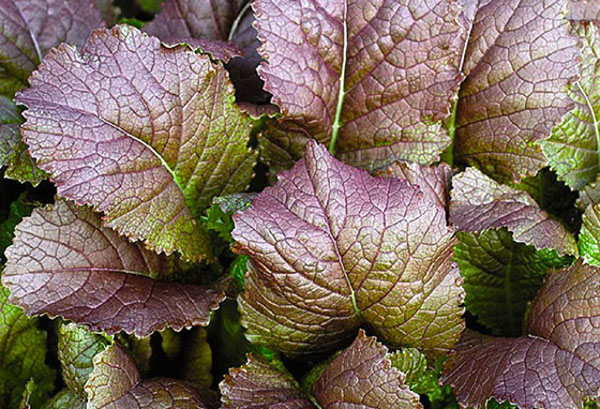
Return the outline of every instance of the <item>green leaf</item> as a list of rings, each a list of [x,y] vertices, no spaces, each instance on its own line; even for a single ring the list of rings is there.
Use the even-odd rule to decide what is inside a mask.
[[[188,383],[166,378],[158,378],[142,380],[133,360],[123,349],[115,343],[99,354],[94,357],[94,367],[85,386],[88,397],[87,409],[147,409],[152,408],[187,409],[211,409],[216,407],[216,400],[213,392],[205,390],[200,391]]]
[[[207,230],[217,233],[218,237],[227,243],[232,243],[233,239],[231,236],[231,232],[234,228],[234,224],[232,218],[232,213],[226,212],[217,204],[214,204],[207,209],[207,215],[203,219]]]
[[[181,369],[181,378],[193,384],[199,388],[208,388],[212,385],[213,377],[211,372],[212,364],[212,354],[211,347],[207,340],[207,331],[203,328],[194,328],[191,333],[187,341],[183,350],[183,361]]]
[[[404,348],[394,352],[388,356],[393,366],[402,371],[406,376],[405,383],[411,387],[421,377],[422,377],[427,369],[427,358],[417,348]]]
[[[161,346],[167,358],[171,360],[177,357],[181,351],[182,346],[182,342],[178,333],[168,328],[160,332],[161,338]]]
[[[500,403],[495,399],[491,399],[491,400],[487,402],[486,407],[488,409],[519,409],[518,406],[512,404],[508,401],[503,401],[505,402]]]
[[[48,176],[37,167],[34,160],[28,153],[27,148],[21,137],[20,130],[20,126],[24,120],[15,104],[12,100],[0,95],[0,167],[7,166],[5,173],[5,177],[23,182],[29,182],[35,186]]]
[[[526,191],[538,204],[540,208],[557,217],[564,221],[572,231],[578,231],[580,224],[580,213],[573,207],[577,198],[577,193],[573,191],[563,182],[558,180],[556,173],[547,168],[543,168],[536,176],[523,179],[519,184],[513,185],[518,189]]]
[[[459,232],[457,236],[459,241],[454,250],[454,259],[459,265],[466,292],[465,304],[468,311],[477,317],[478,321],[490,329],[495,335],[510,336],[518,336],[522,334],[522,324],[528,302],[534,298],[543,281],[546,274],[551,268],[558,268],[568,263],[571,257],[559,257],[554,250],[547,249],[537,250],[533,246],[517,243],[512,239],[512,234],[505,229],[489,230],[479,234]]]
[[[152,353],[153,351],[151,343],[151,336],[139,337],[132,335],[127,337],[123,337],[119,340],[123,341],[121,345],[125,345],[128,351],[135,363],[138,369],[142,375],[147,374],[150,370]]]
[[[557,172],[559,179],[564,181],[572,189],[577,190],[594,181],[599,170],[600,150],[600,124],[598,120],[600,116],[600,40],[598,34],[598,22],[589,24],[573,23],[573,31],[580,37],[582,44],[582,62],[580,72],[580,79],[570,87],[569,96],[575,103],[575,108],[566,114],[561,123],[554,128],[550,138],[539,142],[545,155],[548,159],[551,168]]]
[[[429,368],[426,357],[421,352],[414,348],[405,348],[396,351],[388,356],[393,366],[405,373],[406,377],[405,383],[409,386],[411,390],[427,397],[432,408],[458,409],[458,405],[450,386],[440,384],[439,379],[446,357],[440,357],[435,360],[433,368]]]
[[[86,409],[86,399],[81,397],[75,392],[68,388],[64,388],[48,401],[43,405],[42,409]]]
[[[0,286],[0,408],[17,408],[20,403],[28,380],[33,379],[36,385],[35,392],[29,399],[34,408],[40,405],[54,388],[55,371],[45,363],[46,355],[46,333],[38,328],[38,320],[27,318],[20,308],[12,305],[8,302],[9,291]]]
[[[247,270],[248,256],[243,255],[237,257],[231,262],[229,269],[229,273],[231,277],[233,277],[234,284],[236,288],[239,292],[243,291],[245,287],[245,277]]]
[[[144,11],[148,13],[156,13],[160,11],[161,7],[162,4],[164,0],[135,0],[139,7]]]
[[[6,248],[12,244],[15,229],[22,219],[30,215],[34,207],[25,202],[26,195],[22,194],[17,200],[11,203],[9,214],[6,220],[0,223],[0,257],[2,257]]]
[[[594,204],[587,207],[583,216],[583,222],[579,238],[579,246],[581,255],[586,262],[592,265],[600,266],[600,204]]]
[[[68,388],[69,388],[84,398],[85,396],[84,386],[88,379],[89,375],[93,369],[93,360],[94,356],[101,352],[111,343],[103,336],[94,334],[82,326],[79,326],[74,323],[69,323],[60,325],[58,332],[58,355],[61,366],[63,379]]]
[[[214,320],[211,324],[209,328],[214,357],[213,366],[213,373],[218,374],[224,374],[232,367],[241,366],[246,360],[246,354],[250,352],[269,361],[275,358],[275,353],[270,349],[253,344],[250,344],[244,335],[245,331],[240,321],[241,317],[237,309],[237,305],[235,301],[228,299],[222,303],[219,309],[215,314]]]

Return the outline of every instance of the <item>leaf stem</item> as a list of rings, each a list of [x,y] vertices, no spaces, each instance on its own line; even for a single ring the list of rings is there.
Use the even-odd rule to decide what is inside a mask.
[[[335,155],[336,149],[336,145],[341,125],[341,116],[343,107],[343,103],[345,95],[345,82],[347,59],[348,32],[347,25],[347,2],[344,3],[343,24],[343,49],[341,73],[340,72],[339,90],[336,111],[332,128],[332,134],[329,148],[329,152],[333,155]]]
[[[600,130],[598,129],[599,125],[593,105],[586,92],[581,85],[580,81],[576,81],[575,83],[579,89],[585,100],[591,115],[593,122],[593,126],[595,134],[596,140],[596,151],[599,162],[600,160]]]
[[[228,36],[228,41],[232,41],[235,35],[243,17],[250,8],[252,3],[252,1],[248,1],[248,2],[242,9],[236,18],[233,22]]]

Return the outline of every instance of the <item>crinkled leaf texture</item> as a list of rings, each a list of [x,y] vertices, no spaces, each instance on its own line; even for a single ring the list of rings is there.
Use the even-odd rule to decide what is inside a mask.
[[[578,190],[595,180],[599,170],[600,152],[600,124],[597,120],[600,116],[600,61],[598,57],[600,52],[599,22],[591,23],[573,23],[573,31],[582,39],[582,62],[580,70],[580,79],[571,86],[569,94],[575,104],[575,108],[567,113],[560,124],[553,129],[551,138],[540,142],[544,153],[548,158],[551,168],[556,171],[558,177],[574,190]]]
[[[210,313],[224,299],[224,295],[203,287],[156,280],[152,278],[167,275],[173,267],[171,260],[146,250],[141,244],[131,243],[111,229],[102,227],[100,216],[83,207],[78,207],[60,199],[55,205],[37,209],[17,227],[13,245],[6,250],[7,263],[2,279],[3,284],[11,291],[11,302],[24,308],[29,315],[44,314],[59,316],[87,325],[93,330],[112,334],[122,330],[141,337],[168,326],[177,330],[197,325],[208,325]]]
[[[57,352],[61,367],[61,371],[63,379],[68,388],[76,393],[82,398],[86,397],[84,386],[88,379],[89,375],[93,369],[93,359],[95,355],[105,350],[109,343],[107,339],[101,335],[91,333],[85,328],[72,323],[62,323],[58,329],[58,343]]]
[[[23,119],[18,109],[12,100],[0,95],[0,168],[6,166],[4,176],[22,182],[29,182],[36,187],[45,177],[44,172],[37,168],[34,161],[27,151],[27,147],[21,139],[20,128]]]
[[[404,384],[405,376],[401,371],[394,367],[387,357],[387,348],[378,342],[375,337],[369,337],[361,330],[352,345],[338,355],[324,370],[310,392],[320,408],[327,409],[341,408],[404,409],[422,408],[417,394],[413,392]],[[294,379],[282,366],[267,362],[263,359],[249,355],[247,364],[240,368],[232,369],[230,373],[220,385],[222,396],[223,409],[268,408],[295,409],[314,409],[315,407],[300,389]]]
[[[573,21],[587,21],[600,20],[600,4],[595,0],[569,0],[569,6],[567,18]]]
[[[475,168],[467,168],[464,172],[454,177],[450,203],[450,219],[457,228],[469,232],[482,232],[489,229],[497,229],[505,227],[513,233],[513,239],[517,242],[533,245],[536,249],[554,249],[561,255],[569,254],[574,255],[578,254],[577,244],[574,237],[561,222],[553,218],[539,207],[535,201],[528,193],[496,182]]]
[[[235,106],[233,88],[223,67],[185,47],[166,48],[155,38],[150,37],[131,26],[120,25],[108,30],[95,31],[80,53],[70,46],[61,45],[46,56],[44,62],[30,79],[31,87],[18,95],[17,101],[27,106],[22,133],[40,167],[52,175],[61,196],[89,205],[106,214],[106,225],[135,240],[143,240],[151,249],[168,254],[176,250],[186,259],[199,260],[211,255],[208,235],[199,227],[197,219],[213,197],[245,190],[252,178],[256,155],[248,146],[250,119]]]
[[[228,0],[216,2],[208,0],[166,0],[160,12],[151,23],[143,28],[149,33],[169,42],[184,40],[193,46],[197,46],[204,51],[210,52],[216,57],[228,62],[228,69],[236,89],[236,96],[238,100],[256,103],[268,101],[268,96],[262,89],[263,84],[256,72],[256,68],[262,59],[256,50],[260,44],[256,36],[256,32],[252,25],[254,17],[247,0]]]
[[[528,314],[526,325],[527,336],[516,338],[493,338],[466,331],[457,346],[455,354],[447,364],[443,380],[452,384],[460,403],[482,409],[491,396],[500,401],[509,400],[523,409],[544,408],[583,408],[583,398],[596,397],[600,389],[600,300],[599,269],[579,261],[571,267],[551,273]]]
[[[46,333],[38,328],[38,319],[28,319],[20,308],[10,304],[8,300],[9,291],[0,286],[0,406],[5,409],[18,408],[25,390],[25,386],[29,380],[33,379],[37,387],[35,395],[30,398],[32,404],[40,405],[54,388],[55,371],[45,363],[46,351]]]
[[[159,408],[180,409],[216,409],[218,406],[216,397],[209,391],[200,391],[186,382],[164,378],[157,378],[146,380],[142,380],[133,360],[118,345],[114,344],[93,358],[94,368],[85,387],[88,397],[87,409],[155,409]]]
[[[570,261],[571,257],[559,257],[554,250],[547,249],[537,250],[533,247],[514,242],[511,233],[503,229],[498,230],[488,230],[480,234],[460,232],[457,234],[459,243],[455,247],[453,260],[458,263],[464,280],[463,286],[466,292],[465,305],[467,310],[477,317],[478,322],[491,329],[494,335],[511,336],[522,336],[522,325],[527,305],[535,296],[549,270],[561,267]]]
[[[453,171],[446,163],[441,163],[436,166],[421,166],[415,163],[396,162],[386,169],[381,171],[376,172],[376,175],[386,177],[393,177],[407,180],[410,184],[418,186],[423,193],[427,195],[442,208],[446,208],[448,202]]]
[[[64,388],[44,404],[43,409],[86,409],[86,400],[76,393],[70,389]]]
[[[600,266],[600,204],[594,204],[587,207],[583,216],[583,221],[579,237],[579,246],[581,255],[586,262],[595,266]]]
[[[600,173],[594,182],[586,186],[581,190],[579,191],[579,195],[577,200],[576,205],[579,210],[583,212],[589,205],[594,204],[600,203]]]
[[[247,0],[228,0],[216,2],[205,0],[166,0],[163,4],[161,10],[152,22],[145,26],[144,30],[150,34],[158,37],[165,41],[170,42],[174,39],[207,40],[206,43],[219,41],[224,47],[229,39],[232,25]]]
[[[570,35],[568,23],[565,18],[566,0],[464,0],[465,11],[463,20],[467,28],[468,37],[465,42],[463,72],[468,76],[461,86],[456,114],[455,156],[503,181],[518,181],[527,176],[534,176],[546,163],[546,159],[535,142],[549,137],[552,129],[571,108],[572,102],[567,94],[567,85],[576,78],[578,50],[576,38]]]
[[[0,94],[11,98],[14,93],[28,84],[28,78],[42,60],[43,56],[47,51],[63,42],[78,46],[82,46],[93,29],[104,26],[100,12],[90,0],[0,0]]]
[[[259,66],[259,75],[265,80],[265,89],[273,94],[273,102],[281,108],[285,121],[280,124],[280,131],[267,133],[268,143],[263,152],[268,158],[283,147],[293,148],[292,160],[303,155],[306,141],[313,138],[326,145],[339,130],[337,148],[341,158],[348,163],[366,168],[383,167],[397,159],[425,164],[435,161],[451,141],[441,122],[448,117],[462,76],[459,70],[462,30],[458,20],[460,8],[457,0],[406,0],[358,1],[336,0],[305,2],[290,0],[256,0],[253,5],[256,13],[258,35],[263,44],[259,50],[266,62]]]
[[[389,345],[422,347],[430,356],[442,355],[454,345],[464,327],[461,303],[464,295],[457,266],[452,262],[453,230],[447,226],[445,210],[417,188],[395,178],[377,178],[337,160],[321,145],[310,141],[305,156],[290,170],[280,174],[278,183],[259,194],[250,208],[234,216],[235,228],[232,234],[237,252],[249,256],[250,261],[245,293],[238,298],[249,340],[292,355],[322,353],[335,349],[354,336],[359,325],[367,325]]]

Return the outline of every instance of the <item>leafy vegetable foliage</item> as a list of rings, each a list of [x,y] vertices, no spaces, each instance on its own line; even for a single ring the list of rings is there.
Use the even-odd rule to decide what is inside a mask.
[[[468,330],[456,347],[456,353],[448,363],[443,380],[452,383],[460,404],[483,407],[488,399],[493,397],[499,400],[508,400],[523,409],[546,407],[583,408],[584,397],[596,397],[600,387],[599,327],[596,323],[600,316],[600,288],[598,284],[599,269],[578,262],[571,267],[551,274],[533,304],[526,322],[526,336],[512,339],[487,337]]]
[[[269,363],[262,359],[249,355],[247,364],[238,369],[233,369],[221,384],[223,409],[236,409],[254,408],[257,403],[261,407],[304,408],[317,408],[310,401],[316,401],[320,408],[339,407],[383,408],[395,409],[422,408],[417,395],[404,385],[405,376],[401,371],[394,367],[387,357],[387,348],[378,342],[375,337],[369,337],[361,330],[352,345],[342,352],[329,363],[312,387],[311,396],[306,396],[297,383],[281,363]]]
[[[20,308],[10,304],[8,300],[9,293],[7,289],[0,287],[0,403],[3,408],[13,408],[19,405],[27,382],[32,379],[37,383],[36,395],[30,397],[31,404],[39,405],[44,402],[54,387],[55,371],[45,363],[46,347],[46,333],[38,328],[38,319],[28,319]]]
[[[214,196],[245,190],[253,174],[255,154],[247,145],[251,122],[234,104],[233,89],[222,66],[212,63],[209,57],[196,54],[185,47],[165,48],[158,41],[129,26],[121,25],[108,30],[95,31],[80,54],[72,47],[61,45],[46,57],[40,69],[30,79],[31,87],[19,94],[17,101],[27,106],[26,121],[22,128],[23,135],[40,167],[52,174],[60,195],[93,206],[106,214],[106,224],[134,240],[144,240],[151,249],[169,254],[177,249],[185,259],[197,260],[212,255],[207,235],[198,225],[198,218]]]
[[[118,345],[114,344],[94,357],[94,367],[85,386],[88,397],[87,409],[121,408],[136,409],[150,409],[159,407],[177,409],[216,409],[218,406],[212,393],[198,391],[188,383],[171,379],[161,378],[142,380],[133,360]]]
[[[599,6],[589,0],[134,0],[0,0],[0,175],[32,184],[0,180],[0,260],[7,260],[0,289],[0,406],[18,409],[218,408],[217,384],[223,408],[428,408],[594,408],[600,404],[600,332],[600,269],[583,263],[600,265],[600,193],[597,83]],[[474,332],[473,327],[501,337],[496,338]]]
[[[93,334],[84,328],[72,323],[64,323],[59,327],[58,334],[58,355],[61,366],[63,379],[68,388],[84,399],[86,395],[84,387],[93,369],[93,358],[99,353],[105,350],[109,343],[107,339],[100,335]]]
[[[261,89],[263,84],[256,72],[256,68],[262,59],[256,50],[260,44],[256,36],[256,32],[253,27],[254,17],[247,0],[228,0],[217,2],[206,0],[166,0],[161,11],[152,22],[144,28],[147,32],[169,42],[186,42],[205,51],[210,52],[216,57],[228,62],[228,70],[235,85],[238,100],[254,103],[266,103],[268,98],[267,94]]]
[[[100,11],[88,0],[66,0],[62,1],[48,0],[1,0],[0,8],[0,94],[11,98],[14,93],[28,84],[28,78],[42,60],[43,56],[52,48],[64,42],[78,46],[82,46],[93,28],[104,26]]]
[[[549,270],[561,267],[569,263],[570,257],[559,257],[554,250],[545,249],[537,251],[534,247],[514,242],[510,233],[504,229],[490,230],[480,234],[458,232],[459,243],[455,248],[454,260],[458,262],[464,281],[463,286],[466,292],[465,304],[467,311],[477,316],[478,322],[491,329],[494,335],[515,336],[522,336],[522,324],[527,305],[535,296]]]
[[[39,184],[45,177],[44,173],[38,169],[33,160],[29,155],[27,151],[27,147],[21,139],[20,126],[23,121],[21,114],[12,100],[0,95],[0,167],[6,166],[5,177],[11,178],[24,182],[30,182],[34,185]]]
[[[583,216],[583,222],[579,239],[579,243],[581,255],[585,261],[592,265],[600,266],[600,205],[596,204],[587,207]]]
[[[562,223],[543,211],[528,193],[508,186],[499,184],[474,168],[467,168],[464,172],[453,178],[453,188],[451,193],[450,210],[451,219],[458,229],[470,232],[482,232],[489,229],[497,229],[505,227],[512,232],[515,241],[534,246],[538,249],[554,249],[561,255],[569,254],[578,255],[577,245],[573,236]]]
[[[456,341],[464,326],[460,304],[463,296],[457,267],[451,261],[454,231],[446,225],[445,211],[417,188],[397,179],[374,178],[333,158],[323,146],[310,142],[305,157],[289,171],[280,174],[278,183],[259,194],[250,208],[234,216],[235,228],[232,233],[236,250],[250,258],[246,289],[239,302],[250,340],[291,355],[326,352],[342,344],[362,324],[367,325],[391,345],[418,345],[434,356],[445,353]]]
[[[527,176],[534,176],[546,163],[546,159],[535,142],[549,137],[552,128],[571,107],[572,103],[567,94],[567,84],[576,79],[578,51],[575,38],[569,35],[569,24],[564,18],[565,0],[530,0],[518,1],[466,0],[464,18],[468,36],[465,42],[463,71],[467,76],[460,89],[455,124],[456,128],[455,155],[469,164],[478,167],[502,181],[518,181]]]
[[[45,314],[64,317],[110,334],[123,330],[128,333],[144,336],[167,326],[177,329],[194,325],[208,325],[210,312],[216,308],[225,296],[207,288],[156,280],[151,277],[165,278],[174,267],[172,261],[164,257],[150,252],[138,244],[129,243],[115,232],[102,226],[100,217],[89,210],[64,201],[58,201],[56,205],[41,209],[36,209],[31,217],[25,220],[17,227],[15,241],[6,251],[7,263],[2,279],[3,283],[11,292],[11,301],[23,307],[28,314]]]
[[[575,108],[565,115],[561,124],[554,128],[550,139],[541,141],[541,145],[545,154],[548,158],[551,166],[564,181],[573,189],[580,189],[584,186],[594,181],[599,170],[600,131],[598,119],[600,115],[600,63],[599,59],[600,47],[600,40],[598,36],[598,22],[576,24],[573,29],[584,42],[582,49],[582,63],[580,71],[581,78],[570,87],[570,96],[576,104]]]
[[[267,62],[259,66],[259,73],[265,82],[265,89],[273,94],[273,102],[281,108],[285,120],[281,125],[283,132],[272,132],[266,136],[272,139],[264,151],[268,155],[279,146],[293,147],[292,158],[296,159],[302,154],[307,140],[313,138],[322,143],[336,145],[342,159],[351,164],[366,167],[381,167],[399,159],[427,164],[437,160],[440,152],[450,144],[450,139],[440,122],[447,118],[461,78],[459,66],[462,27],[458,24],[459,2],[444,0],[395,0],[352,2],[344,0],[310,2],[259,0],[254,3],[257,19],[257,31],[263,44],[259,51]],[[302,139],[300,143],[289,141],[293,139]]]
[[[452,174],[452,169],[446,163],[442,163],[437,166],[426,167],[413,163],[396,162],[385,170],[375,173],[385,177],[393,177],[407,180],[410,184],[419,186],[423,193],[427,195],[440,206],[444,208],[448,206]]]

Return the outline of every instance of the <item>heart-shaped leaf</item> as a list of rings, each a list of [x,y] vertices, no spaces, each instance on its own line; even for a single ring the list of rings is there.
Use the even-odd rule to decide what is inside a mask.
[[[310,142],[305,157],[291,170],[280,174],[279,181],[274,187],[266,189],[255,198],[250,208],[234,216],[235,228],[232,234],[236,250],[250,258],[245,294],[238,298],[248,339],[291,355],[328,352],[353,337],[360,325],[368,326],[390,345],[420,347],[433,356],[444,354],[451,348],[464,328],[461,304],[464,295],[457,266],[452,262],[453,230],[447,226],[445,211],[417,188],[397,179],[376,178],[363,171],[344,164],[331,156],[323,146]]]

